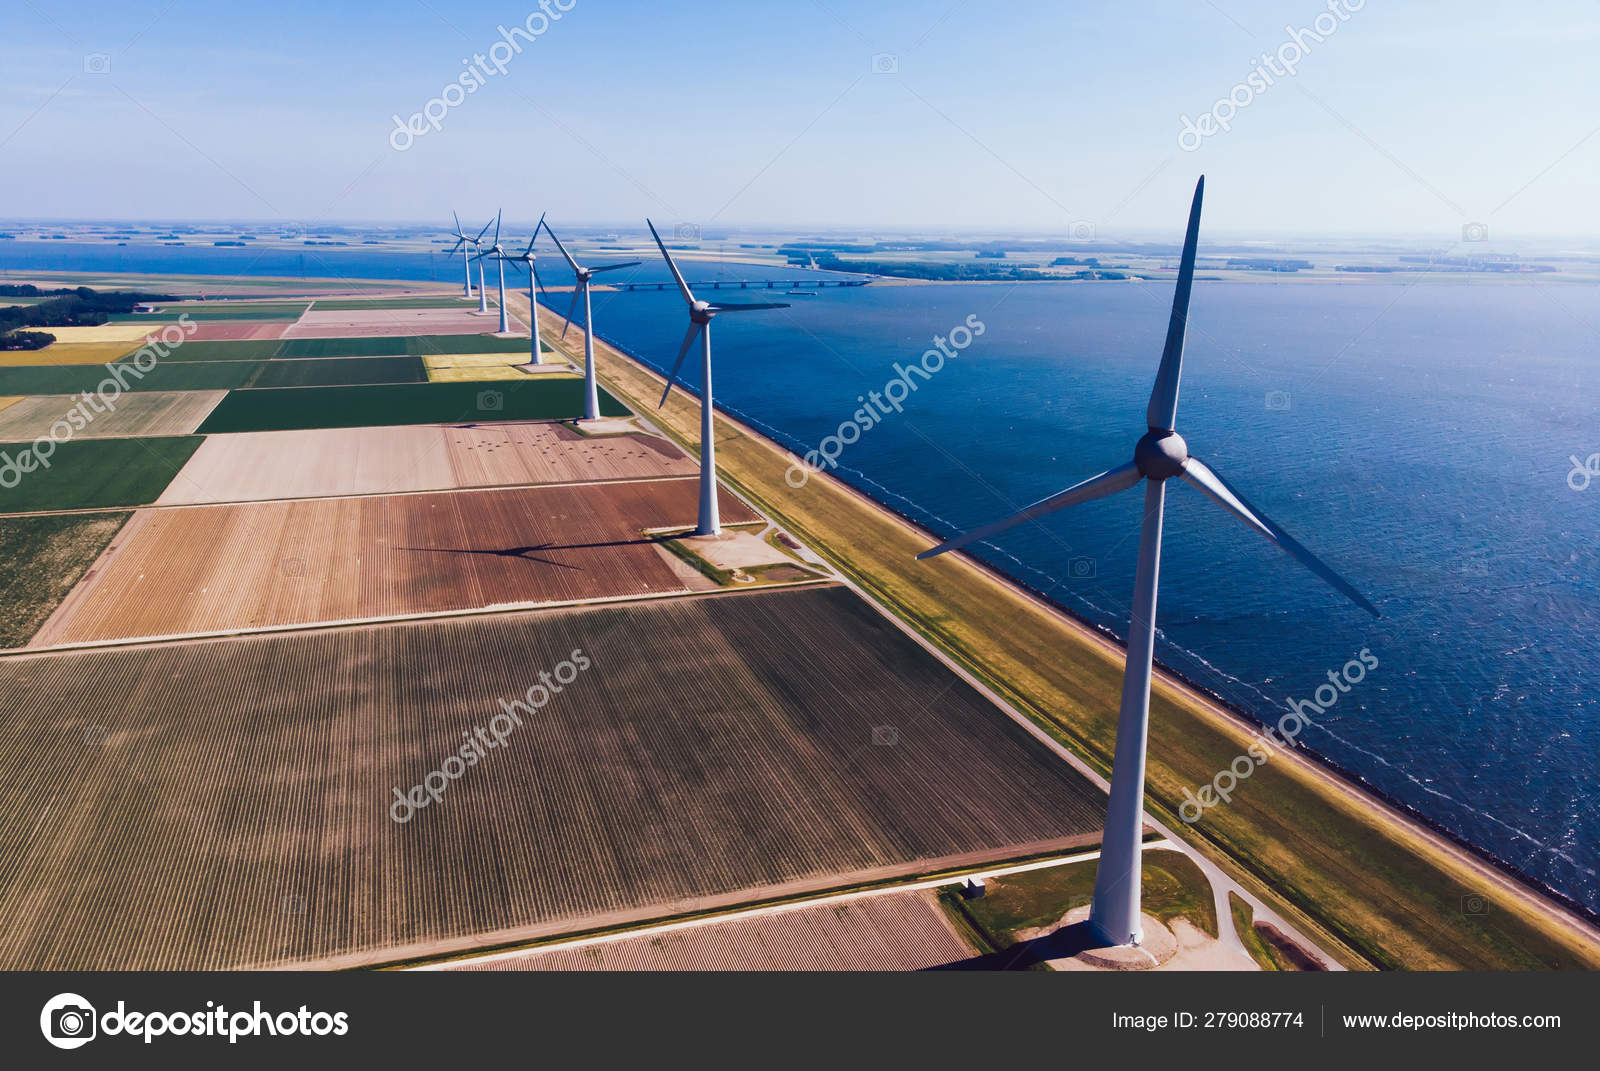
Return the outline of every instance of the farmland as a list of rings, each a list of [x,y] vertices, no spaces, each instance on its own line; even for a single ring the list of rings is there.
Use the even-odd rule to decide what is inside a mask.
[[[422,491],[458,488],[694,475],[697,466],[673,444],[641,433],[591,438],[556,423],[454,427],[413,426],[244,433],[210,436],[159,500],[162,505]]]
[[[0,487],[0,513],[54,510],[93,509],[147,504],[155,501],[199,446],[200,437],[191,436],[73,440],[56,444],[47,467],[21,476],[14,488]],[[27,446],[0,445],[0,453],[15,456]]]
[[[645,529],[694,524],[698,481],[691,479],[168,508],[139,511],[119,536],[116,549],[36,638],[38,644],[170,635],[453,611],[499,605],[533,604],[692,590]],[[722,506],[725,524],[754,521],[757,515],[726,494]]]
[[[142,376],[126,372],[124,389],[135,392],[154,391],[226,390],[242,386],[255,370],[255,365],[244,362],[202,362],[176,363],[161,361]],[[94,391],[110,374],[104,366],[63,365],[34,367],[0,367],[0,394],[17,395],[60,395]]]
[[[162,305],[157,313],[135,313],[113,314],[109,320],[114,323],[138,323],[159,325],[164,322],[176,321],[181,314],[196,323],[219,322],[236,320],[257,321],[292,321],[299,318],[309,305],[307,301],[288,303],[224,303],[220,302],[183,305]]]
[[[921,970],[965,960],[976,952],[953,928],[930,891],[890,892],[841,902],[825,902],[745,915],[674,929],[568,943],[486,961],[472,961],[457,969],[555,971],[638,970],[800,970],[804,971]]]
[[[318,311],[354,311],[396,309],[455,309],[467,306],[467,299],[457,295],[359,299],[340,299],[336,298],[318,299],[313,307]],[[475,308],[477,303],[474,297],[470,307]]]
[[[284,337],[305,338],[345,338],[359,336],[406,336],[468,334],[498,328],[498,310],[486,314],[465,306],[438,308],[382,308],[362,310],[324,311],[320,306],[313,308],[287,329]],[[513,330],[520,329],[522,325],[513,318],[509,321]]]
[[[545,377],[537,379],[496,383],[491,391],[476,383],[439,383],[313,388],[298,390],[238,390],[227,395],[201,427],[202,433],[447,423],[482,421],[572,419],[582,414],[582,381],[576,378]],[[627,416],[627,410],[602,390],[601,406],[604,416]]]
[[[152,391],[124,395],[115,399],[115,409],[97,414],[81,429],[73,429],[73,440],[121,437],[186,435],[193,433],[224,396],[221,391],[160,392]],[[51,427],[82,402],[78,397],[46,396],[23,398],[0,411],[0,442],[30,440],[49,434]]]
[[[270,359],[275,355],[281,343],[275,339],[210,341],[190,339],[163,358],[163,363],[183,362],[254,361]]]
[[[0,754],[0,962],[11,968],[202,968],[390,961],[1070,847],[1095,836],[1102,801],[1095,789],[847,589],[834,587],[608,607],[15,657],[0,660],[0,706],[11,712]],[[525,703],[520,725],[432,805],[399,824],[389,814],[395,798],[462,746],[462,737],[579,650],[590,665],[541,708]],[[895,746],[873,746],[873,727],[899,726]]]
[[[102,513],[86,515],[29,517],[0,517],[0,604],[7,610],[0,618],[0,647],[16,647],[24,645],[65,595],[91,565],[127,517],[127,513]]]
[[[427,382],[427,374],[421,359],[413,356],[318,359],[288,359],[263,362],[245,386],[261,388]]]
[[[521,352],[529,349],[527,338],[503,338],[487,334],[425,334],[385,337],[289,338],[280,342],[273,356],[289,358],[302,357],[375,356],[403,354],[409,355],[508,352]]]
[[[0,351],[0,366],[104,365],[128,354],[137,348],[137,342],[111,342],[65,343],[57,341],[41,350]]]

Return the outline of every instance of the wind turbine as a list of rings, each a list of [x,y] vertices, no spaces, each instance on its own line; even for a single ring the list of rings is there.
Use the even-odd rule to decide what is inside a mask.
[[[596,268],[581,268],[547,223],[543,225],[575,275],[576,283],[561,337],[565,338],[580,299],[583,303],[585,320],[585,410],[584,421],[599,420],[598,392],[594,354],[594,336],[592,328],[592,306],[590,296],[590,280],[594,274],[640,265],[640,261],[606,265]]]
[[[510,332],[505,297],[505,261],[509,258],[499,242],[501,219],[501,213],[497,212],[494,222],[495,230],[494,238],[488,250],[483,250],[481,246],[476,258],[480,261],[480,288],[481,286],[481,261],[485,258],[492,258],[498,260],[499,276],[499,333],[504,334]],[[485,311],[481,304],[480,311]],[[487,223],[483,230],[487,231]],[[479,239],[483,238],[480,231]]]
[[[464,297],[468,298],[472,297],[471,272],[467,245],[475,244],[474,240],[465,235],[462,231],[458,216],[453,210],[452,214],[455,226],[451,233],[458,240],[448,255],[453,255],[459,250],[463,258],[464,282]]]
[[[1347,582],[1253,506],[1212,469],[1193,456],[1175,428],[1183,346],[1194,268],[1204,183],[1202,175],[1194,194],[1164,350],[1146,412],[1147,433],[1137,441],[1132,461],[1049,496],[1012,515],[949,540],[917,556],[924,559],[992,537],[1015,526],[1080,503],[1103,498],[1147,480],[1124,677],[1106,820],[1090,917],[1091,928],[1112,945],[1138,944],[1141,938],[1141,837],[1154,631],[1166,480],[1178,476],[1298,561],[1369,613],[1378,616],[1377,609]]]
[[[647,224],[687,305],[690,323],[671,371],[658,408],[665,403],[689,349],[698,333],[702,343],[700,497],[697,536],[712,536],[720,532],[716,486],[710,322],[719,312],[736,312],[790,307],[785,303],[710,303],[696,299],[648,218]]]
[[[543,282],[538,279],[535,262],[536,256],[533,251],[539,230],[543,225],[543,214],[524,252],[518,255],[508,255],[504,259],[510,262],[520,270],[526,270],[529,276],[528,291],[530,310],[530,328],[532,339],[530,364],[540,364],[542,357],[538,321],[538,303],[535,291],[535,285],[543,290]]]

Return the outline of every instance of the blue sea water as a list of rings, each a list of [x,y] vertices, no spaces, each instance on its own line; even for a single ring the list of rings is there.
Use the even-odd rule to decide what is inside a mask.
[[[1246,712],[1274,723],[1292,699],[1306,699],[1365,648],[1379,664],[1309,724],[1300,741],[1342,768],[1526,875],[1599,912],[1600,905],[1600,476],[1584,491],[1568,486],[1572,462],[1600,451],[1600,403],[1593,367],[1600,345],[1600,287],[1450,281],[1196,283],[1177,426],[1194,452],[1373,599],[1384,615],[1375,621],[1183,484],[1169,485],[1157,659]],[[718,402],[799,452],[814,448],[928,347],[973,315],[986,329],[892,413],[841,452],[837,475],[942,535],[982,523],[1130,458],[1161,349],[1171,295],[1170,283],[874,285],[794,299],[769,291],[712,290],[709,299],[791,301],[790,309],[720,316],[714,326]],[[1120,635],[1127,629],[1141,500],[1131,492],[1016,529],[977,552],[1075,614]],[[244,250],[55,247],[47,264],[23,247],[53,243],[4,243],[0,268],[243,273]],[[598,334],[659,368],[673,357],[685,323],[680,299],[672,292],[596,293]],[[287,253],[258,257],[259,274],[454,280],[457,261],[318,249],[313,266]],[[690,261],[693,279],[798,274]],[[655,262],[610,278],[666,279]],[[550,282],[570,282],[543,259]]]

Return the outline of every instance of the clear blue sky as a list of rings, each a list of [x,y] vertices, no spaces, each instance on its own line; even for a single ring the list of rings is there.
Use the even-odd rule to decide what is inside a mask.
[[[1258,56],[1287,43],[1286,26],[1313,28],[1328,0],[1199,0],[1150,4],[918,2],[561,0],[569,9],[404,151],[391,148],[392,115],[413,115],[501,38],[497,26],[521,26],[538,2],[304,0],[54,4],[11,0],[0,36],[0,214],[29,217],[425,220],[459,207],[476,218],[500,204],[523,220],[547,208],[571,221],[660,220],[793,226],[982,227],[1059,232],[1087,220],[1103,233],[1176,228],[1196,173],[1209,174],[1207,226],[1222,232],[1457,235],[1463,221],[1485,220],[1497,234],[1595,235],[1594,175],[1600,170],[1600,8],[1592,2],[1367,2],[1263,91],[1247,87]],[[1239,84],[1249,102],[1192,153],[1179,149],[1180,116],[1196,119]]]

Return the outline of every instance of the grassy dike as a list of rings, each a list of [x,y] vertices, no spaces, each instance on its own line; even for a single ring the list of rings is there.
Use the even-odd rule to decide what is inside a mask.
[[[1192,827],[1176,817],[1184,789],[1204,784],[1247,748],[1255,733],[1237,718],[1162,673],[1152,690],[1147,807],[1348,966],[1399,969],[1600,969],[1600,932],[1547,899],[1308,760],[1280,753],[1239,789],[1231,805],[1213,808]],[[960,554],[919,563],[914,556],[938,540],[831,478],[815,475],[799,490],[784,480],[793,456],[754,431],[719,413],[717,448],[721,477],[1091,765],[1108,774],[1120,691],[1123,650]],[[663,378],[597,340],[597,366],[604,386],[698,455],[698,397],[676,391],[664,409],[655,409]],[[582,333],[575,327],[560,348],[582,362]],[[541,323],[552,340],[560,319],[542,309]],[[528,315],[525,296],[509,301],[518,315]]]

